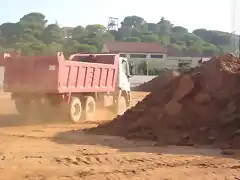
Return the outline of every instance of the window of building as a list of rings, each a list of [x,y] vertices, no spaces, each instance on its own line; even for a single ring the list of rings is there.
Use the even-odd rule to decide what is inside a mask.
[[[126,57],[126,54],[120,54],[120,57]]]
[[[146,58],[146,54],[130,54],[130,58]]]
[[[153,54],[152,53],[151,58],[163,58],[163,55],[159,54]]]

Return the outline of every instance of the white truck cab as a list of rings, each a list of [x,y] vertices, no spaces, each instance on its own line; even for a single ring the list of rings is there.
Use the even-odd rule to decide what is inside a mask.
[[[119,84],[118,84],[120,89],[124,91],[130,92],[130,74],[131,76],[129,65],[127,58],[120,57],[119,62],[119,81],[118,79]]]
[[[129,62],[128,62],[127,58],[120,57],[119,60],[119,73],[117,83],[117,87],[118,85],[116,92],[117,93],[116,100],[119,102],[116,102],[118,111],[117,115],[122,115],[130,105],[131,103],[130,79],[131,74],[129,66]]]

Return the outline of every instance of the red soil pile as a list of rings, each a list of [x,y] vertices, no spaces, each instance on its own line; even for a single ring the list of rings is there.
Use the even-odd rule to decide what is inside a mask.
[[[182,74],[177,77],[166,86],[157,88],[151,93],[141,102],[121,116],[106,124],[101,125],[96,128],[90,130],[90,132],[112,135],[123,136],[127,138],[133,138],[151,140],[157,141],[161,145],[212,145],[224,148],[240,148],[240,59],[235,58],[230,54],[225,54],[227,55],[212,58],[211,60],[205,63],[200,67]]]

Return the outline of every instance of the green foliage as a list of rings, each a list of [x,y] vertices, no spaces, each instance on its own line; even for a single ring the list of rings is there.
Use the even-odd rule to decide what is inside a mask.
[[[90,25],[86,26],[86,30],[87,30],[89,34],[96,33],[102,33],[106,31],[106,27],[102,26],[104,25],[98,24],[94,24],[96,25]]]
[[[166,20],[163,16],[160,21],[157,23],[159,26],[160,30],[159,35],[164,36],[170,35],[172,31],[173,25],[170,21]]]
[[[172,28],[172,33],[186,34],[188,33],[188,30],[185,28],[181,26],[176,26]]]
[[[47,26],[44,30],[42,35],[42,39],[45,44],[51,44],[53,42],[58,43],[62,43],[64,39],[64,36],[62,31],[60,27],[56,24],[51,24]]]
[[[97,50],[98,49],[94,46],[89,45],[85,44],[77,44],[76,46],[77,52],[96,52]]]
[[[30,13],[26,15],[25,15],[20,19],[19,23],[23,28],[23,33],[26,34],[30,34],[39,39],[42,35],[44,31],[47,20],[46,20],[44,15],[40,13],[37,13],[33,12],[35,13]]]
[[[128,38],[125,38],[124,41],[127,42],[141,42],[141,39],[140,39],[136,37],[132,37]]]
[[[104,41],[113,41],[115,40],[129,42],[156,42],[162,45],[170,47],[177,50],[179,52],[186,52],[192,55],[211,56],[218,55],[222,53],[231,51],[231,34],[226,32],[206,30],[207,29],[196,29],[191,33],[185,27],[179,26],[175,26],[168,20],[163,17],[156,23],[149,23],[144,20],[144,18],[137,16],[126,16],[121,23],[121,27],[117,30],[110,31],[108,32],[106,26],[99,24],[92,24],[85,27],[79,26],[71,28],[60,28],[58,24],[47,24],[46,17],[42,14],[37,12],[33,12],[23,16],[17,23],[4,23],[0,25],[0,52],[19,51],[27,55],[53,55],[62,50],[67,55],[78,52],[88,52],[101,51]],[[147,72],[153,74],[157,72]]]
[[[158,42],[159,40],[159,36],[155,34],[151,34],[153,35],[143,35],[141,38],[142,42]]]
[[[72,38],[78,41],[81,41],[82,38],[87,36],[88,35],[88,31],[83,27],[81,26],[77,26],[77,27],[73,29]]]

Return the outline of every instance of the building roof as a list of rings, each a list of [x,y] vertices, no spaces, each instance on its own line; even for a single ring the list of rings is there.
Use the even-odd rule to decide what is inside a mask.
[[[127,42],[114,41],[110,42],[106,42],[105,45],[110,52],[118,52],[135,53],[167,53],[167,50],[163,47],[159,46],[161,45],[157,43],[143,42]]]

